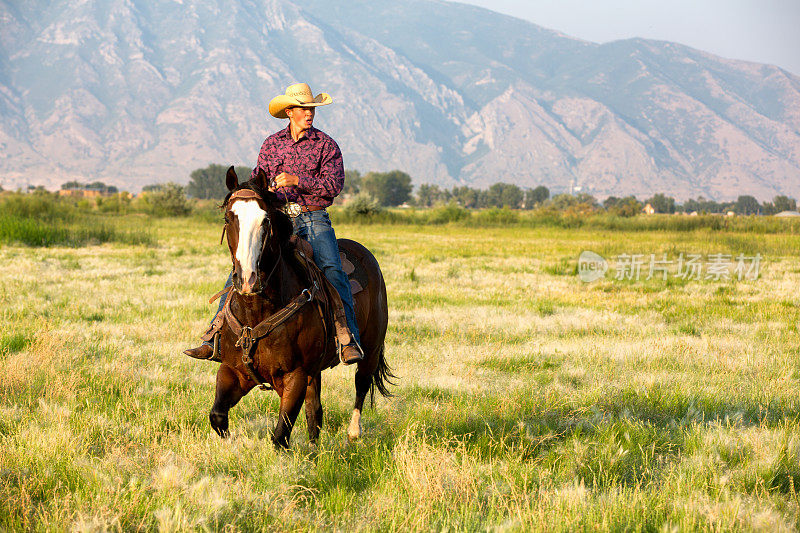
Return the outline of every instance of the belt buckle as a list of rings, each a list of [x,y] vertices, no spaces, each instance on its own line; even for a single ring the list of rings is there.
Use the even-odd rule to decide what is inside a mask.
[[[302,209],[300,205],[294,202],[288,202],[283,208],[284,213],[291,218],[297,218],[301,213]]]

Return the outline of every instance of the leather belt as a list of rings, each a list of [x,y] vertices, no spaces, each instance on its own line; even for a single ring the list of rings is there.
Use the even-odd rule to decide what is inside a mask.
[[[326,208],[322,206],[307,206],[303,205],[302,207],[301,205],[301,212],[309,212],[314,211],[323,210]]]

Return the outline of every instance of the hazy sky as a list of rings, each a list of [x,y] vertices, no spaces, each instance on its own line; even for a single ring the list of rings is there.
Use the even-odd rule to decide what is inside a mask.
[[[472,4],[528,20],[542,26],[576,37],[595,42],[604,42],[632,37],[640,37],[673,41],[729,58],[775,64],[800,76],[800,0],[455,0],[460,2]]]

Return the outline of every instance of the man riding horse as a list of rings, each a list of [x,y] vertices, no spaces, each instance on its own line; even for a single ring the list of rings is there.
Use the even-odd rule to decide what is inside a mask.
[[[359,330],[356,322],[349,280],[342,268],[336,236],[326,209],[341,191],[344,183],[344,170],[341,152],[336,142],[328,135],[312,126],[316,107],[332,103],[332,98],[325,92],[314,97],[308,84],[301,83],[287,87],[285,94],[271,99],[268,112],[275,118],[290,120],[287,127],[267,137],[262,146],[251,178],[256,178],[260,168],[270,181],[270,190],[277,193],[283,200],[299,205],[299,214],[293,219],[294,233],[308,242],[313,250],[313,259],[339,294],[344,310],[344,321],[341,312],[334,313],[337,330],[346,332],[337,336],[342,346],[341,359],[344,364],[351,364],[362,360],[364,355],[360,345]],[[213,345],[206,340],[201,346],[183,351],[189,357],[215,360]],[[256,279],[242,279],[243,286],[255,284]],[[223,294],[217,314],[223,309],[226,299]],[[224,287],[231,287],[232,273]],[[350,338],[348,343],[341,338]]]

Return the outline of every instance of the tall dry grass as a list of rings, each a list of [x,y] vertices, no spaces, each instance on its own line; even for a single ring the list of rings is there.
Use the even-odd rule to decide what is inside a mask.
[[[157,246],[98,244],[80,247],[4,245],[0,250],[0,356],[5,368],[0,389],[0,530],[232,530],[563,530],[796,530],[800,524],[797,489],[800,484],[800,383],[799,238],[790,232],[757,232],[697,227],[690,231],[553,227],[469,228],[456,225],[337,225],[338,236],[355,238],[373,250],[385,273],[390,306],[387,358],[400,379],[395,398],[378,400],[375,409],[364,412],[364,440],[349,445],[345,434],[353,397],[353,369],[338,367],[323,376],[324,427],[318,447],[309,445],[301,415],[289,453],[275,452],[268,437],[277,417],[276,395],[253,392],[231,411],[231,439],[222,441],[209,429],[207,414],[213,399],[215,364],[186,359],[179,351],[195,343],[213,309],[205,300],[222,286],[229,258],[217,242],[220,226],[197,219],[151,221]],[[579,281],[573,266],[585,248],[609,257],[619,253],[758,252],[765,257],[761,278],[754,281]],[[123,217],[121,229],[137,220]]]

